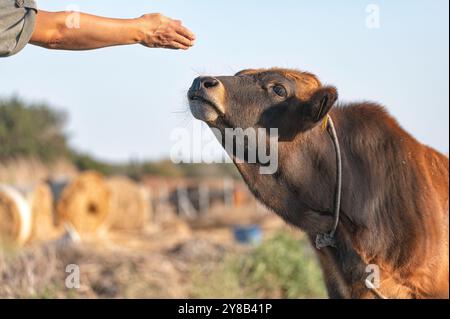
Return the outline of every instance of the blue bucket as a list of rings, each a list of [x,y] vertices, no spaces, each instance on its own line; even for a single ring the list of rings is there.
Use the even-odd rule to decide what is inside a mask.
[[[257,245],[261,243],[262,239],[262,231],[260,226],[258,225],[251,225],[249,226],[234,226],[233,229],[234,237],[236,241],[242,244],[250,244]]]

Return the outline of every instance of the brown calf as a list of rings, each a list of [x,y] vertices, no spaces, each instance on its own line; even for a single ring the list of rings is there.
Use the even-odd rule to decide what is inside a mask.
[[[449,237],[448,230],[449,165],[448,158],[414,139],[380,105],[369,103],[342,105],[332,108],[337,98],[336,89],[323,86],[313,74],[284,69],[246,70],[229,77],[203,77],[196,79],[188,94],[191,110],[194,116],[226,135],[226,128],[275,128],[279,129],[278,168],[274,174],[261,174],[261,162],[239,161],[234,151],[229,152],[247,184],[256,197],[288,222],[303,229],[313,242],[317,234],[327,232],[332,228],[336,177],[335,151],[330,138],[320,125],[329,115],[333,120],[340,140],[343,165],[341,216],[336,234],[337,246],[317,250],[330,298],[373,298],[378,295],[366,286],[368,265],[376,265],[380,270],[381,279],[378,293],[390,298],[449,298]]]

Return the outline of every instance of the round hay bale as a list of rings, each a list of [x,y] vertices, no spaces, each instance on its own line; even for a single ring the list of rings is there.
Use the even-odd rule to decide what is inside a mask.
[[[55,201],[57,223],[60,225],[67,223],[71,224],[79,234],[92,234],[97,232],[105,223],[109,211],[110,193],[102,175],[96,172],[89,171],[81,174],[69,182],[66,181],[52,182],[50,184]]]
[[[0,244],[11,245],[23,245],[29,239],[31,232],[31,210],[29,205],[24,196],[17,190],[10,186],[4,185],[0,185]]]
[[[149,196],[145,189],[130,179],[125,177],[117,176],[108,179],[107,184],[111,195],[110,204],[110,213],[108,216],[107,223],[110,229],[117,230],[141,230],[149,220],[150,214],[150,205]]]
[[[31,208],[32,220],[32,227],[29,241],[44,241],[53,240],[63,235],[64,231],[63,227],[60,225],[56,225],[56,221],[53,209],[53,195],[50,187],[46,184],[39,184],[27,193],[27,198]]]

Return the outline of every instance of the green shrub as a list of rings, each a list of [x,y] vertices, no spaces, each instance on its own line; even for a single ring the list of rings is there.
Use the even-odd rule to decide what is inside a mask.
[[[305,239],[297,240],[287,233],[279,233],[272,239],[267,241],[253,252],[246,258],[242,258],[239,262],[240,273],[242,280],[256,291],[262,293],[264,297],[278,296],[282,298],[314,298],[325,297],[322,277],[320,268],[317,263],[315,256],[309,244]]]
[[[40,159],[44,161],[49,161],[66,156],[68,151],[66,135],[63,130],[66,118],[65,114],[54,110],[43,104],[28,104],[16,98],[5,100],[0,100],[0,160],[5,160],[13,158],[28,157]]]
[[[321,271],[312,248],[307,240],[294,238],[291,234],[282,232],[277,234],[247,254],[242,256],[236,255],[230,256],[217,268],[207,275],[199,269],[194,271],[195,281],[192,296],[199,298],[288,298],[292,299],[311,298],[325,298],[326,294]]]
[[[94,170],[103,174],[104,175],[111,175],[115,172],[115,168],[111,165],[105,162],[100,161],[91,156],[87,154],[77,153],[79,152],[71,151],[71,161],[75,166],[75,167],[81,171]]]

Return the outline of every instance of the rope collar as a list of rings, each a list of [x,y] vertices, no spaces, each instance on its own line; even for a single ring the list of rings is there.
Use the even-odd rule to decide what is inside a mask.
[[[331,117],[329,115],[326,121],[326,125],[327,131],[331,138],[335,150],[336,158],[336,182],[334,204],[334,222],[333,227],[330,233],[321,233],[316,236],[315,243],[317,249],[320,250],[327,247],[336,247],[335,235],[338,227],[340,215],[340,211],[342,190],[342,159],[340,146],[334,123]]]
[[[323,233],[317,234],[315,241],[316,248],[320,250],[327,247],[332,247],[336,248],[336,242],[335,235],[338,227],[340,216],[340,211],[342,192],[342,158],[339,140],[337,134],[334,123],[331,117],[329,115],[324,121],[324,127],[326,127],[327,131],[331,138],[335,150],[336,158],[336,182],[334,202],[334,223],[331,232],[327,233]],[[380,299],[389,299],[378,290],[369,280],[365,281],[366,286],[374,295]]]

